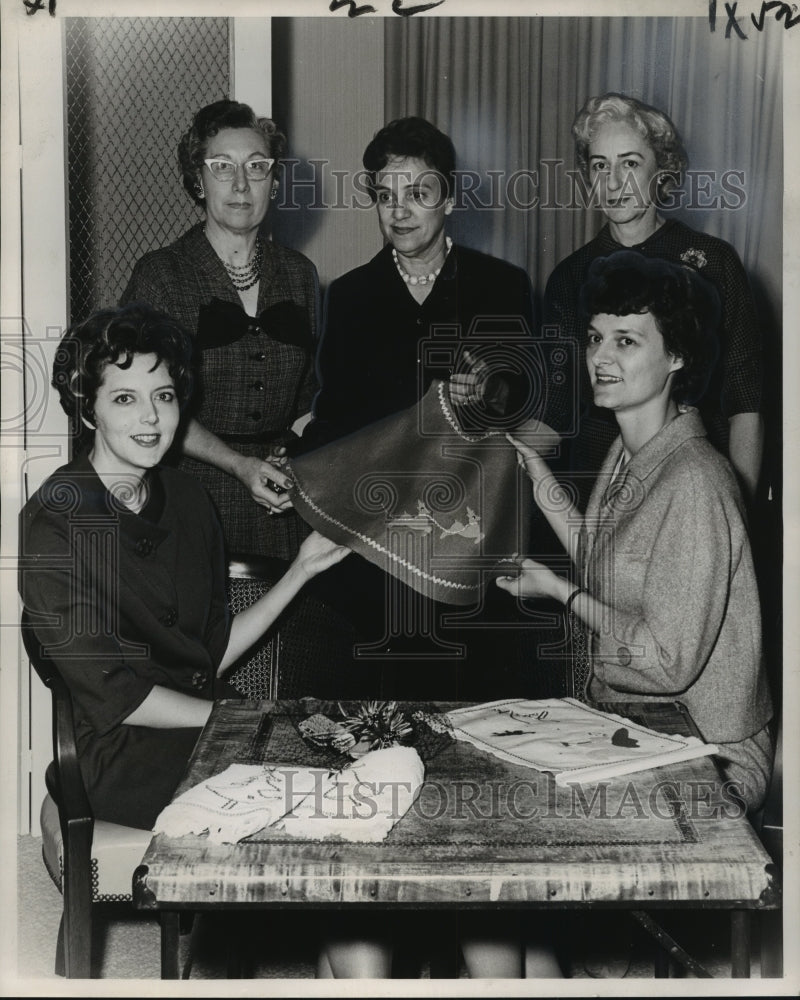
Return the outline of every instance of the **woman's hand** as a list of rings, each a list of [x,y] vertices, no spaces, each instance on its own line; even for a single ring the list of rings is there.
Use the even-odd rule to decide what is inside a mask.
[[[217,677],[221,676],[237,659],[255,643],[274,622],[311,578],[343,559],[351,550],[335,543],[313,531],[303,542],[296,558],[274,586],[251,605],[233,616],[228,644],[218,668]]]
[[[517,431],[515,435],[507,433],[506,438],[516,448],[518,464],[524,469],[534,485],[539,485],[552,475],[550,468],[534,446],[522,438],[521,432]]]
[[[283,456],[272,453],[269,461],[255,456],[239,456],[236,463],[235,474],[249,492],[254,501],[267,509],[270,514],[281,513],[291,508],[292,504],[288,494],[275,490],[276,485],[281,491],[292,487],[292,481],[282,468],[285,463]]]
[[[512,433],[513,438],[539,452],[553,450],[559,445],[563,436],[539,419],[532,417],[516,427]]]
[[[453,373],[448,381],[450,399],[453,405],[464,405],[477,403],[482,400],[486,389],[486,384],[491,371],[489,365],[484,361],[472,355],[469,350],[464,350],[463,359],[467,366],[467,370]]]
[[[352,551],[346,546],[337,544],[314,530],[302,543],[294,563],[297,570],[308,580],[339,562]]]
[[[496,578],[496,583],[498,587],[518,597],[527,598],[548,597],[564,602],[573,588],[568,581],[558,576],[550,569],[537,561],[527,558],[515,558],[516,572]]]

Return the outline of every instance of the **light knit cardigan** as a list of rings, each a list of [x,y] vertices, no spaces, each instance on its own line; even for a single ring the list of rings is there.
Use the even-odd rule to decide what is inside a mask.
[[[599,634],[592,636],[592,676],[589,685],[590,696],[597,701],[677,699],[684,703],[707,741],[736,742],[758,733],[772,717],[771,700],[762,661],[759,597],[739,490],[729,463],[709,444],[698,412],[690,408],[669,423],[633,456],[626,469],[610,484],[622,447],[619,438],[610,449],[588,503],[581,542],[582,583],[593,596],[613,609]]]

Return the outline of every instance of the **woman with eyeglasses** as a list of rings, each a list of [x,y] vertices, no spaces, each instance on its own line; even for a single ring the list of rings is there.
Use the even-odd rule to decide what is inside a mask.
[[[199,392],[179,445],[182,452],[179,467],[201,479],[217,505],[229,551],[270,556],[286,560],[294,557],[308,529],[296,515],[284,490],[290,482],[282,469],[282,456],[296,438],[317,387],[313,363],[318,290],[316,269],[302,254],[267,240],[263,225],[278,189],[277,167],[287,140],[270,119],[257,116],[247,104],[222,99],[199,110],[179,143],[178,154],[185,189],[204,214],[204,219],[170,245],[146,254],[136,265],[121,301],[145,301],[174,317],[194,336],[198,358]]]

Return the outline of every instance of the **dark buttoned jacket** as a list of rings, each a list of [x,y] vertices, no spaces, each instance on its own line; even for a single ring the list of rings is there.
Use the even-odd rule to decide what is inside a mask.
[[[421,305],[413,299],[392,258],[391,247],[385,247],[373,259],[332,282],[326,297],[322,338],[316,362],[321,387],[314,401],[313,420],[302,436],[304,443],[316,444],[339,437],[388,415],[414,405],[425,393],[435,378],[448,378],[459,362],[459,351],[472,344],[477,354],[495,346],[523,368],[520,356],[528,353],[533,331],[533,312],[530,282],[525,271],[507,262],[454,244],[429,295]]]
[[[36,639],[67,681],[74,704],[79,755],[91,802],[97,782],[108,784],[110,772],[117,773],[120,796],[135,773],[145,785],[148,773],[156,774],[161,762],[153,760],[146,729],[122,724],[157,685],[203,698],[211,698],[216,669],[227,645],[229,630],[222,531],[205,489],[192,477],[167,467],[148,473],[148,500],[139,515],[129,511],[107,491],[85,455],[58,469],[26,504],[21,514],[20,592],[34,622]],[[186,759],[172,764],[178,780]],[[100,816],[107,815],[101,800],[95,804]]]

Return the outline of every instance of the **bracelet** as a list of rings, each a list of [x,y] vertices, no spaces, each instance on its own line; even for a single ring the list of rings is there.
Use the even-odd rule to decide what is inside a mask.
[[[571,612],[572,605],[576,597],[580,594],[584,592],[584,588],[580,587],[576,587],[570,595],[565,603],[565,613],[568,617]]]

